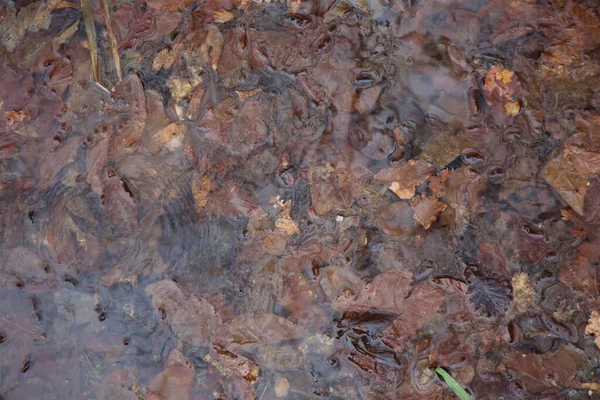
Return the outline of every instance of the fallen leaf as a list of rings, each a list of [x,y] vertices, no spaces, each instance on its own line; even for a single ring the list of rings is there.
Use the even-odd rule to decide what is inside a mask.
[[[255,95],[260,93],[263,90],[260,88],[255,89],[250,91],[236,91],[236,92],[242,101],[244,101],[248,98]]]
[[[515,116],[519,113],[520,107],[520,103],[518,102],[508,102],[504,104],[504,107],[506,115],[511,116]]]
[[[9,52],[13,52],[25,35],[29,32],[36,32],[49,28],[52,17],[52,12],[59,4],[61,0],[50,0],[46,1],[37,1],[29,4],[23,7],[17,12],[16,4],[10,1],[5,7],[0,26],[0,35],[4,44]]]
[[[276,382],[274,386],[274,390],[277,397],[279,398],[283,398],[287,396],[290,387],[289,382],[285,377],[280,377]]]
[[[437,176],[431,176],[429,179],[429,189],[431,190],[434,197],[439,198],[446,196],[446,182],[451,172],[447,169],[442,170]]]
[[[174,348],[171,352],[168,358],[168,367],[153,378],[148,385],[148,400],[163,400],[188,399],[192,390],[192,385],[194,381],[194,368],[192,363],[178,350]]]
[[[508,116],[513,117],[519,113],[520,107],[520,103],[516,100],[522,95],[522,86],[515,73],[503,68],[499,65],[495,65],[490,68],[485,78],[484,89],[485,98],[487,102],[493,109],[497,109],[497,105],[502,105],[504,113]],[[497,118],[498,114],[494,113]]]
[[[284,231],[287,235],[292,235],[296,233],[300,233],[300,230],[296,222],[292,220],[290,215],[291,211],[291,200],[285,201],[279,200],[278,203],[282,210],[275,222],[275,226],[280,229]]]
[[[597,347],[600,348],[600,314],[594,310],[589,317],[588,322],[585,328],[585,334],[594,335],[594,341]]]
[[[152,284],[147,287],[145,291],[148,296],[152,298],[152,304],[157,313],[170,324],[174,334],[181,340],[193,346],[207,346],[210,342],[209,338],[213,331],[221,325],[221,318],[214,308],[207,300],[199,298],[193,295],[186,297],[178,285],[174,282],[170,280],[164,280]]]
[[[447,205],[435,198],[425,196],[423,193],[414,197],[411,201],[411,207],[414,212],[414,218],[426,231],[437,218],[438,215],[446,209]]]
[[[219,10],[213,12],[215,18],[214,21],[218,23],[224,23],[231,20],[235,18],[235,14],[225,10]]]
[[[176,10],[181,11],[183,10],[194,2],[194,0],[148,0],[147,5],[151,8],[158,10],[163,10],[174,11]]]
[[[192,180],[192,190],[196,212],[199,213],[205,208],[209,201],[208,196],[212,190],[214,190],[216,187],[213,180],[207,176],[203,176],[203,177]]]
[[[579,133],[568,138],[563,144],[556,156],[547,162],[542,172],[542,176],[554,189],[573,209],[578,215],[583,215],[584,201],[590,180],[600,173],[600,154],[587,150],[585,140],[585,134]]]
[[[487,96],[497,95],[502,99],[509,99],[517,95],[520,95],[520,85],[514,73],[514,72],[504,69],[498,65],[494,65],[489,70],[485,78],[484,89]]]
[[[198,53],[204,62],[212,66],[212,68],[216,70],[219,64],[223,47],[224,41],[223,35],[217,26],[211,24],[206,27],[207,33],[204,41],[198,49]]]
[[[409,199],[414,196],[415,188],[419,185],[423,183],[432,175],[435,170],[434,166],[424,161],[418,160],[411,160],[398,166],[383,169],[376,174],[373,179],[376,182],[390,183],[390,189],[394,191],[400,198]]]
[[[288,236],[287,233],[280,231],[275,231],[267,235],[261,242],[261,246],[263,250],[269,254],[276,255],[284,255],[286,251],[285,251],[288,240]]]
[[[79,20],[67,28],[52,40],[53,47],[57,47],[67,41],[77,32],[79,24]]]
[[[178,50],[179,45],[171,49],[166,48],[157,53],[154,59],[152,66],[152,71],[156,73],[162,69],[169,69],[173,64],[176,58],[180,57],[180,53]]]
[[[523,272],[513,276],[512,278],[513,294],[516,311],[522,313],[531,310],[535,307],[536,292],[530,281],[527,273]]]
[[[269,313],[262,313],[258,312],[238,315],[227,321],[213,334],[213,343],[230,352],[237,354],[241,354],[246,352],[255,347],[268,346],[272,346],[280,342],[303,336],[303,331],[299,329],[298,325],[282,317]]]
[[[323,290],[331,302],[332,308],[337,311],[343,311],[347,309],[359,295],[362,292],[365,285],[358,275],[354,273],[348,268],[337,266],[330,266],[323,269],[319,275],[319,282]]]
[[[158,152],[162,149],[165,148],[170,151],[174,151],[182,146],[182,142],[186,132],[186,125],[183,123],[175,122],[160,130],[152,136],[148,144],[148,149],[154,153]]]
[[[399,198],[404,199],[410,199],[414,196],[415,190],[413,186],[409,184],[409,187],[403,187],[401,183],[399,182],[392,182],[392,183],[389,187],[390,190],[396,194]]]

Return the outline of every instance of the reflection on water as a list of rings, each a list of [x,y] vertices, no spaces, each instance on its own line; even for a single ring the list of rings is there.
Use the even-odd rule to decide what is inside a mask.
[[[408,399],[454,399],[454,394],[433,369],[442,366],[477,399],[589,398],[597,395],[600,342],[597,266],[600,261],[600,113],[600,10],[595,0],[568,0],[212,1],[172,0],[91,2],[91,15],[74,0],[4,0],[0,6],[0,399]]]

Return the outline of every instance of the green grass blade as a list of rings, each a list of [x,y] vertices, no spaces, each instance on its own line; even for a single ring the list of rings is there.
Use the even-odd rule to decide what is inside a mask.
[[[460,400],[472,400],[472,398],[465,390],[450,374],[440,367],[436,367],[435,372],[437,373],[443,378],[450,388],[456,395]]]

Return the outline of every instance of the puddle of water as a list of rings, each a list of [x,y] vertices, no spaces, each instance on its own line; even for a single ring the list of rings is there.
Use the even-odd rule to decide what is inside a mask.
[[[600,12],[594,0],[521,0],[261,2],[203,2],[164,0],[113,3],[91,2],[85,21],[77,1],[5,1],[0,5],[0,399],[388,399],[455,398],[434,368],[443,367],[475,398],[589,398],[597,395],[600,322],[597,279],[600,170]]]

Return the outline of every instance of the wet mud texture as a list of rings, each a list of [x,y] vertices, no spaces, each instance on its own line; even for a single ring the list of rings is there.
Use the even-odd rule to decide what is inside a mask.
[[[600,306],[598,287],[600,256],[600,12],[597,0],[544,0],[236,1],[149,0],[109,2],[110,22],[103,2],[90,2],[98,46],[90,46],[79,2],[68,0],[0,1],[0,395],[3,400],[26,399],[454,399],[454,394],[432,369],[442,366],[476,399],[600,399]],[[90,50],[97,47],[99,84],[94,83]],[[119,81],[113,49],[119,58],[123,78]]]

